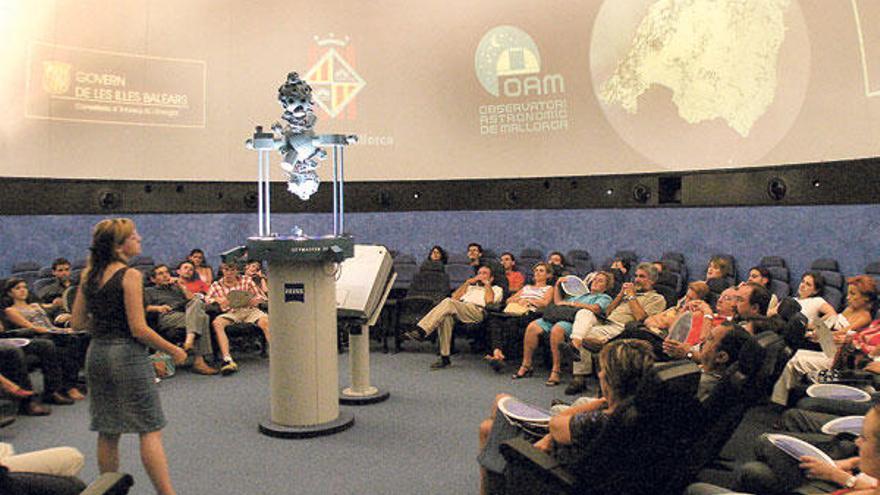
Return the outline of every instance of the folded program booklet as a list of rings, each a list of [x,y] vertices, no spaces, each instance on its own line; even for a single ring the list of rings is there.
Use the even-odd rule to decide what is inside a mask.
[[[232,309],[236,309],[243,308],[249,306],[250,300],[255,296],[250,292],[242,290],[233,290],[228,293],[226,297],[229,302],[229,304]]]

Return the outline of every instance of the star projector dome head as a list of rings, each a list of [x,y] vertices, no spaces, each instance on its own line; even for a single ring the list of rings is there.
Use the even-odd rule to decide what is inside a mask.
[[[313,105],[311,88],[305,81],[301,80],[296,72],[289,73],[286,81],[278,90],[278,99],[285,111],[284,118],[291,123],[304,119],[312,112]]]

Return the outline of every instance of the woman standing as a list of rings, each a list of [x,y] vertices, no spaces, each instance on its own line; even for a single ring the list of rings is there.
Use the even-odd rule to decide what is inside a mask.
[[[83,273],[73,310],[73,324],[76,329],[89,329],[93,335],[87,354],[86,370],[90,400],[91,429],[98,432],[97,456],[100,473],[119,471],[119,441],[121,433],[139,433],[141,459],[157,493],[164,495],[174,495],[160,432],[166,424],[147,351],[148,346],[162,351],[172,356],[177,365],[186,359],[185,351],[158,336],[147,324],[144,311],[142,274],[126,265],[127,260],[141,252],[141,239],[131,219],[105,219],[95,226],[88,265]]]

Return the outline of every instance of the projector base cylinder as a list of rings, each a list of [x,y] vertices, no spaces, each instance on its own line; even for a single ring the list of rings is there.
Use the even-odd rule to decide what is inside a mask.
[[[355,419],[353,414],[348,412],[341,412],[335,420],[325,423],[307,426],[290,426],[280,425],[269,420],[261,422],[259,426],[259,431],[265,435],[277,438],[293,439],[312,438],[319,436],[329,435],[343,431],[354,425]]]
[[[359,334],[353,333],[349,336],[349,355],[352,386],[343,390],[340,395],[339,402],[345,405],[366,405],[381,402],[388,399],[390,395],[389,391],[384,391],[370,385],[369,325],[362,324]]]
[[[353,415],[340,415],[338,397],[338,371],[335,276],[333,263],[317,261],[278,261],[269,259],[269,315],[271,336],[270,353],[270,421],[260,424],[260,432],[272,436],[286,438],[303,438],[340,431],[353,424]]]

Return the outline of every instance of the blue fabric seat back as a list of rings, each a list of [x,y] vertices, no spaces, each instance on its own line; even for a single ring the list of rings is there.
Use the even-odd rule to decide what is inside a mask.
[[[11,274],[18,274],[24,272],[29,272],[33,271],[36,272],[40,270],[40,264],[34,261],[21,261],[13,264],[11,268]]]
[[[842,291],[845,284],[845,280],[842,274],[838,272],[828,271],[819,271],[824,279],[826,286],[830,286],[838,289]]]
[[[822,297],[838,312],[842,310],[845,303],[844,297],[842,291],[832,286],[826,285],[823,291]]]
[[[447,264],[469,264],[469,259],[465,253],[451,252],[448,255]]]
[[[466,264],[450,263],[446,267],[446,273],[448,274],[450,281],[450,285],[453,290],[457,288],[468,279],[474,276],[474,268]]]
[[[771,280],[777,280],[782,282],[789,283],[790,281],[790,272],[788,268],[780,266],[770,266],[766,267],[770,275]]]
[[[810,266],[810,270],[839,272],[839,265],[836,259],[828,258],[820,258],[813,261]]]
[[[393,285],[393,289],[407,290],[409,288],[418,269],[414,264],[403,263],[405,264],[395,264],[394,267],[397,277]]]
[[[773,267],[787,267],[787,264],[783,257],[777,256],[765,256],[760,259],[759,266],[768,268]]]
[[[771,279],[770,284],[770,292],[776,295],[778,300],[782,300],[782,299],[791,295],[791,288],[789,284],[785,282],[775,279]]]
[[[679,264],[684,265],[685,263],[685,258],[683,254],[679,252],[666,252],[660,257],[661,261],[669,260],[673,260],[678,262]]]
[[[410,254],[404,253],[398,253],[397,257],[393,258],[393,263],[396,265],[403,264],[407,264],[416,265],[416,261],[414,256]]]

